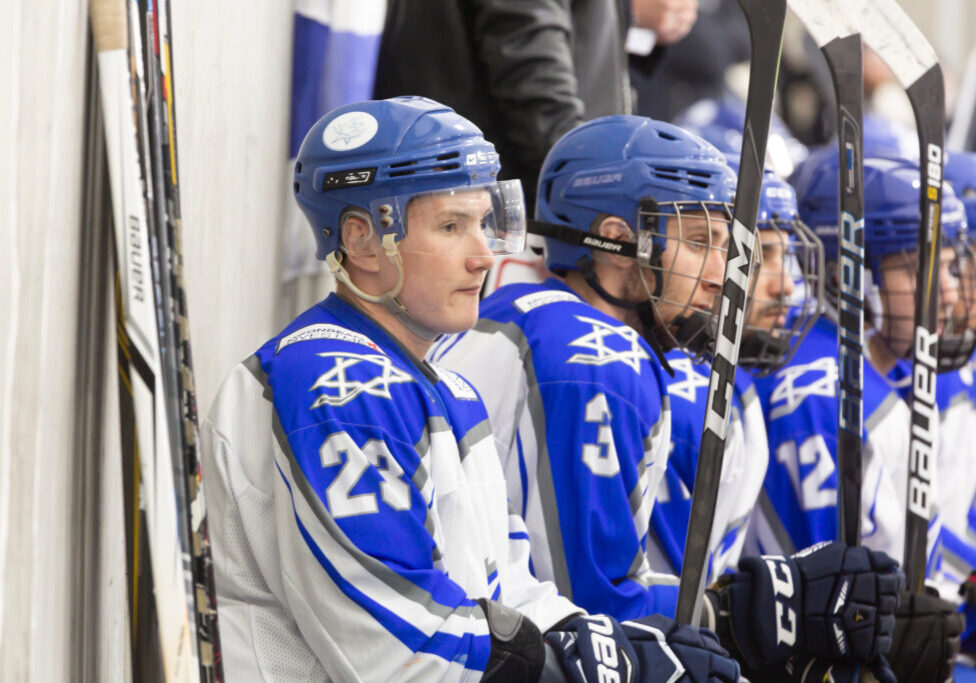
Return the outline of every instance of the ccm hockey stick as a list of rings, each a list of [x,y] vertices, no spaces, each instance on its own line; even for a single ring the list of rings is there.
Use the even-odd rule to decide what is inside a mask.
[[[838,317],[838,344],[839,400],[836,460],[838,471],[838,539],[849,545],[860,545],[860,506],[862,482],[862,466],[864,303],[863,277],[864,255],[864,212],[862,123],[863,101],[862,44],[856,16],[851,14],[847,0],[824,0],[817,2],[790,0],[790,7],[802,22],[823,53],[830,69],[837,102],[837,123],[839,154],[838,281],[837,311]]]
[[[210,649],[200,637],[199,623],[195,616],[197,600],[189,553],[189,511],[186,500],[181,447],[196,435],[185,428],[175,390],[166,380],[165,364],[174,364],[177,350],[166,342],[172,337],[165,330],[166,311],[174,302],[163,298],[162,281],[171,277],[172,256],[161,249],[158,227],[162,217],[154,215],[155,198],[145,104],[142,55],[137,6],[120,0],[95,0],[90,8],[98,58],[115,233],[120,386],[124,458],[132,459],[133,501],[128,512],[134,535],[128,541],[138,554],[139,511],[143,509],[149,549],[156,624],[137,623],[139,592],[132,593],[134,643],[143,643],[139,631],[156,631],[162,670],[166,680],[200,680],[219,676],[219,659],[216,668]],[[138,586],[139,559],[132,560],[133,584]],[[151,655],[134,649],[134,665]]]
[[[700,447],[679,587],[676,615],[678,622],[696,625],[700,622],[703,595],[707,576],[707,561],[729,420],[736,364],[738,359],[753,251],[767,140],[781,50],[786,11],[786,0],[738,0],[750,30],[751,53],[750,74],[739,172],[734,202],[732,227],[721,299],[715,352],[711,370],[703,431]]]
[[[894,0],[858,0],[863,39],[889,67],[906,91],[914,112],[919,139],[921,168],[918,268],[915,296],[915,332],[913,348],[913,388],[911,402],[911,435],[909,445],[907,502],[904,559],[903,565],[909,590],[918,592],[922,590],[926,566],[928,525],[932,511],[932,476],[936,462],[936,440],[939,422],[936,397],[938,301],[939,297],[938,262],[941,240],[941,212],[943,149],[945,132],[945,100],[943,76],[935,51],[914,24]]]

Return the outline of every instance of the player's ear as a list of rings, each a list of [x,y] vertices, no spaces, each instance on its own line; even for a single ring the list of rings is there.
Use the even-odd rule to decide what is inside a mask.
[[[368,215],[357,211],[348,213],[343,217],[341,232],[341,243],[344,256],[343,261],[347,268],[351,267],[357,269],[375,273],[379,271],[380,265],[377,256],[380,250],[380,243],[372,224],[372,221]]]
[[[614,240],[628,242],[635,242],[634,232],[624,220],[615,216],[606,216],[600,220],[594,232],[601,237]],[[595,258],[620,268],[629,268],[634,264],[634,260],[629,257],[601,252],[594,252]]]

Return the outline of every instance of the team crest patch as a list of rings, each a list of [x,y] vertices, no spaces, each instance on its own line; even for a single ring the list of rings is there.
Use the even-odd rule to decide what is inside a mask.
[[[808,364],[789,366],[775,374],[781,380],[772,393],[770,398],[771,410],[770,419],[776,419],[794,412],[808,396],[821,396],[831,398],[835,396],[838,377],[837,358],[823,357]],[[806,384],[799,384],[798,380],[809,372]]]
[[[447,369],[435,365],[431,365],[435,371],[454,397],[460,400],[465,400],[474,401],[478,400],[478,395],[470,385],[459,375]]]
[[[276,355],[283,349],[293,343],[321,339],[330,339],[348,342],[366,346],[377,352],[381,352],[380,348],[366,336],[337,325],[320,323],[304,327],[280,339],[275,350]]]
[[[690,358],[684,357],[668,361],[675,373],[675,380],[667,386],[668,393],[692,403],[696,402],[699,389],[709,386],[709,378],[696,371]]]
[[[378,122],[373,116],[365,112],[355,111],[343,114],[332,121],[325,127],[322,136],[323,142],[327,148],[337,151],[346,151],[358,148],[370,141],[375,135],[378,129]]]
[[[514,300],[513,305],[524,314],[536,308],[553,303],[564,302],[582,302],[579,297],[570,293],[557,290],[548,290],[525,295]]]
[[[569,342],[568,345],[586,349],[594,353],[576,353],[565,362],[601,366],[616,362],[624,363],[640,375],[640,361],[650,359],[649,354],[641,347],[639,334],[626,324],[614,325],[604,321],[584,316],[576,315],[576,319],[591,326],[591,331]],[[607,341],[614,338],[622,340],[628,348],[624,349],[616,349],[608,345]]]
[[[311,386],[310,391],[323,390],[311,406],[311,410],[326,405],[336,407],[345,405],[360,395],[391,399],[390,387],[395,384],[415,381],[412,376],[396,367],[389,356],[377,354],[367,354],[363,355],[344,352],[324,352],[315,355],[334,361],[333,367],[319,376],[315,383]],[[357,377],[351,377],[347,372],[355,368]]]

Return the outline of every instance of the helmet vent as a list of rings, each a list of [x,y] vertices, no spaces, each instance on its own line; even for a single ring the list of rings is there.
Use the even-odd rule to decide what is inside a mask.
[[[451,159],[458,158],[460,154],[456,151],[436,156],[436,160],[441,161]]]
[[[391,164],[390,164],[389,168],[402,168],[408,166],[414,165],[418,162],[415,160],[408,160]]]
[[[677,140],[677,137],[668,132],[661,130],[657,131],[659,137],[666,140],[672,141]]]

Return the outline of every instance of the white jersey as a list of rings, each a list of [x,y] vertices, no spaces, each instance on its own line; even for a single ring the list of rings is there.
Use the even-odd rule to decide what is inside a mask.
[[[470,385],[453,373],[417,364],[373,322],[334,295],[305,313],[229,374],[202,429],[202,461],[208,506],[225,674],[229,681],[479,680],[491,652],[488,625],[477,598],[494,599],[523,613],[544,630],[581,610],[529,573],[527,533],[521,520],[508,512],[505,485],[482,402]]]
[[[939,485],[939,504],[943,525],[943,533],[941,570],[943,581],[940,588],[947,599],[958,599],[958,586],[976,566],[976,408],[972,366],[968,365],[961,370],[940,374],[937,379],[937,403],[940,413],[940,429],[938,437],[938,459],[936,475]]]

